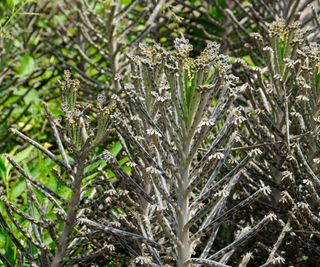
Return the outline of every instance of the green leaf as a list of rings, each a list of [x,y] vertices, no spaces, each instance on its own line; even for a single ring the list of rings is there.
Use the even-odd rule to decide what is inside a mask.
[[[25,1],[27,0],[6,0],[8,7],[11,8],[16,5],[22,4],[27,2]]]
[[[212,107],[215,107],[217,105],[218,101],[216,98],[213,98],[211,103]]]
[[[6,171],[6,166],[4,161],[5,161],[4,157],[1,156],[0,159],[0,172],[1,172],[5,173]]]
[[[43,180],[43,184],[50,189],[55,192],[59,191],[58,190],[58,183],[56,179],[55,179],[53,175],[49,175],[49,177],[45,177],[45,178],[41,180]]]
[[[8,259],[11,262],[15,262],[17,253],[17,249],[13,243],[9,238],[6,238],[6,251],[5,255]]]
[[[252,59],[249,55],[245,56],[242,58],[250,65],[248,66],[254,67],[255,65]]]
[[[25,96],[24,100],[26,104],[28,104],[32,102],[39,102],[40,100],[38,92],[34,89],[33,89]]]
[[[25,94],[27,90],[27,88],[20,86],[22,87],[20,87],[16,90],[15,90],[13,94],[17,96],[21,96]]]
[[[122,145],[120,141],[119,141],[115,143],[107,150],[114,156],[117,156],[121,150],[122,149]]]
[[[123,165],[130,160],[130,158],[126,156],[126,157],[123,158],[118,161],[118,163],[122,166]]]
[[[10,200],[14,200],[20,196],[26,189],[26,184],[24,180],[20,180],[18,181],[14,184],[15,185],[11,187],[10,194]]]
[[[6,0],[7,5],[10,9],[11,8],[15,5],[15,0]]]
[[[9,185],[10,175],[11,165],[9,165],[8,161],[2,156],[0,156],[0,180],[2,180],[3,181],[5,185],[7,190],[9,189]]]
[[[33,149],[33,148],[34,147],[30,146],[28,147],[15,155],[13,158],[17,163],[18,163],[30,157],[30,154]]]
[[[125,5],[129,5],[132,1],[133,0],[121,0],[121,3]]]
[[[35,67],[35,62],[34,58],[30,55],[29,54],[25,54],[20,60],[20,63],[18,68],[17,69],[18,74],[23,75],[21,76],[26,76],[30,74],[34,71]]]
[[[0,234],[0,248],[4,248],[5,246],[6,241],[6,237],[1,231]]]

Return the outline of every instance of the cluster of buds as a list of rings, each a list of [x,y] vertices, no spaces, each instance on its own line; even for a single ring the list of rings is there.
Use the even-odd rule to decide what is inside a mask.
[[[64,136],[70,150],[77,154],[90,151],[104,140],[106,136],[107,130],[110,124],[110,116],[115,107],[115,100],[108,104],[104,95],[98,95],[96,108],[92,105],[86,107],[78,103],[77,100],[80,84],[78,80],[71,79],[71,73],[67,70],[64,74],[64,80],[61,84],[62,98],[62,109],[64,113],[64,117],[63,117],[65,124],[64,130],[65,134]],[[94,122],[90,118],[90,116],[86,115],[86,110],[97,109]]]

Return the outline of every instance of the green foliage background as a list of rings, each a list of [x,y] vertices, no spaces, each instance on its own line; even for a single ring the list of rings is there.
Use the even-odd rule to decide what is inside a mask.
[[[102,41],[95,46],[83,38],[77,24],[77,13],[68,4],[61,9],[60,1],[37,0],[7,0],[0,3],[0,152],[8,154],[30,174],[38,179],[47,187],[68,200],[73,192],[57,180],[52,170],[55,166],[54,162],[10,133],[9,128],[14,127],[52,151],[59,152],[46,117],[43,102],[47,103],[55,118],[62,116],[60,94],[58,81],[62,79],[63,71],[68,68],[84,85],[79,96],[81,103],[94,103],[97,93],[114,92],[116,88],[115,78],[122,74],[124,80],[128,79],[125,63],[120,72],[115,71],[111,61],[115,58],[108,58],[98,50],[110,50]],[[160,15],[162,19],[155,19],[153,28],[138,41],[146,43],[158,42],[169,50],[173,48],[174,38],[184,36],[195,46],[192,55],[198,54],[205,46],[206,40],[221,42],[221,50],[230,56],[231,63],[241,59],[251,68],[264,66],[265,62],[262,56],[258,54],[256,47],[249,42],[247,47],[243,42],[248,40],[251,33],[266,33],[265,26],[275,18],[263,11],[259,14],[262,21],[256,21],[242,13],[242,9],[235,5],[232,14],[243,22],[244,32],[240,31],[225,14],[230,1],[219,0],[210,2],[206,1],[190,0],[180,4],[176,1],[169,1],[161,7]],[[16,173],[5,157],[0,156],[0,194],[6,197],[11,203],[16,204],[24,211],[28,210],[25,180]],[[151,11],[134,25],[132,31],[125,35],[118,47],[122,55],[128,54],[139,45],[134,41],[144,29],[153,6],[150,1],[145,1],[117,25],[120,32],[139,17],[149,5]],[[127,173],[131,173],[131,168],[125,164],[129,161],[118,138],[114,133],[101,147],[94,149],[94,155],[99,155],[105,147],[112,154]],[[0,227],[0,251],[10,262],[14,266],[20,266],[17,248],[6,231]],[[87,1],[93,17],[107,18],[111,9],[112,0],[98,1]],[[2,202],[0,202],[0,212],[18,239],[23,239],[23,235],[10,221]],[[116,186],[118,180],[105,163],[101,161],[89,167],[93,169],[99,166],[106,171]],[[303,256],[298,266],[315,266],[316,262],[308,256]],[[49,204],[47,211],[51,218],[58,220],[53,208]],[[45,243],[54,251],[55,248],[49,236],[44,236]],[[105,266],[126,266],[119,258],[119,262],[107,262]],[[130,6],[132,0],[118,0],[122,8]],[[255,5],[259,5],[259,1],[234,1],[244,6],[251,2]],[[27,221],[17,215],[18,222],[24,227]],[[234,67],[235,74],[241,74],[244,69]],[[81,49],[86,52],[87,59],[80,53]],[[94,181],[94,174],[86,179]],[[83,42],[83,47],[79,47],[79,40]],[[238,75],[246,81],[245,75]],[[78,1],[72,1],[76,7]],[[280,52],[285,54],[285,47]],[[207,13],[202,9],[207,7]]]

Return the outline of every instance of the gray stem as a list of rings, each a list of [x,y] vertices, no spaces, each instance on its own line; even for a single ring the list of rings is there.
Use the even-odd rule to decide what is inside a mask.
[[[177,263],[177,267],[189,267],[192,265],[188,261],[191,256],[191,249],[190,234],[189,230],[190,228],[187,224],[190,218],[189,209],[189,198],[190,194],[186,191],[190,182],[189,175],[190,164],[187,159],[190,151],[191,141],[188,135],[184,135],[185,139],[189,140],[189,142],[185,142],[184,148],[183,159],[180,164],[180,168],[179,173],[180,171],[181,180],[179,180],[178,193],[177,199],[180,210],[177,215],[178,224],[177,225],[177,232],[178,240],[182,243],[178,247],[177,252],[178,256]]]
[[[84,165],[82,160],[79,160],[80,163],[77,166],[77,168],[73,186],[73,192],[71,200],[69,203],[68,208],[67,216],[62,235],[61,235],[57,251],[51,263],[51,267],[58,267],[63,266],[63,262],[70,240],[70,236],[76,221],[77,212],[80,201],[81,189],[81,185],[84,174]]]

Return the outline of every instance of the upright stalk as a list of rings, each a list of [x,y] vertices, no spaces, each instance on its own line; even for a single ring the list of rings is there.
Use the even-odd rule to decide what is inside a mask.
[[[148,228],[147,238],[156,239],[161,245],[161,250],[152,252],[142,247],[143,258],[137,257],[136,261],[154,262],[157,267],[159,262],[168,262],[171,266],[190,267],[196,264],[203,266],[225,266],[238,244],[258,231],[269,219],[263,221],[250,231],[236,239],[231,245],[221,249],[219,253],[210,255],[215,237],[220,225],[243,206],[248,205],[267,189],[261,190],[246,198],[236,206],[227,211],[227,197],[238,181],[244,162],[236,163],[225,162],[233,142],[230,132],[233,127],[235,113],[232,102],[239,88],[234,88],[235,81],[233,76],[228,74],[229,66],[227,58],[218,52],[219,46],[214,43],[209,43],[206,49],[196,58],[188,57],[192,48],[186,39],[175,39],[175,51],[169,53],[156,45],[151,47],[139,46],[140,53],[132,58],[132,76],[133,84],[122,84],[126,98],[117,105],[128,120],[124,120],[115,116],[112,117],[118,130],[134,151],[130,157],[134,160],[139,171],[131,172],[136,181],[151,185],[150,193],[154,193],[148,212],[141,228]],[[214,97],[218,101],[214,107],[211,102]],[[229,250],[227,258],[219,258]],[[219,171],[228,165],[224,172]],[[217,153],[217,148],[224,153]],[[202,248],[206,249],[201,253]]]
[[[62,234],[59,242],[57,251],[51,263],[51,267],[56,267],[63,266],[63,260],[66,254],[67,249],[70,242],[70,236],[76,221],[77,212],[80,201],[81,189],[81,185],[84,175],[84,160],[80,159],[76,167],[76,174],[74,178],[72,198],[71,199],[68,206],[68,210],[66,220]]]
[[[191,249],[189,237],[189,227],[186,227],[186,225],[189,220],[189,194],[186,192],[189,180],[189,166],[186,165],[186,159],[183,159],[180,168],[181,181],[179,181],[178,196],[178,205],[180,209],[177,218],[178,223],[177,224],[177,235],[181,243],[178,247],[177,252],[178,250],[178,254],[177,267],[188,267],[191,265],[185,262],[190,258],[191,254]]]

